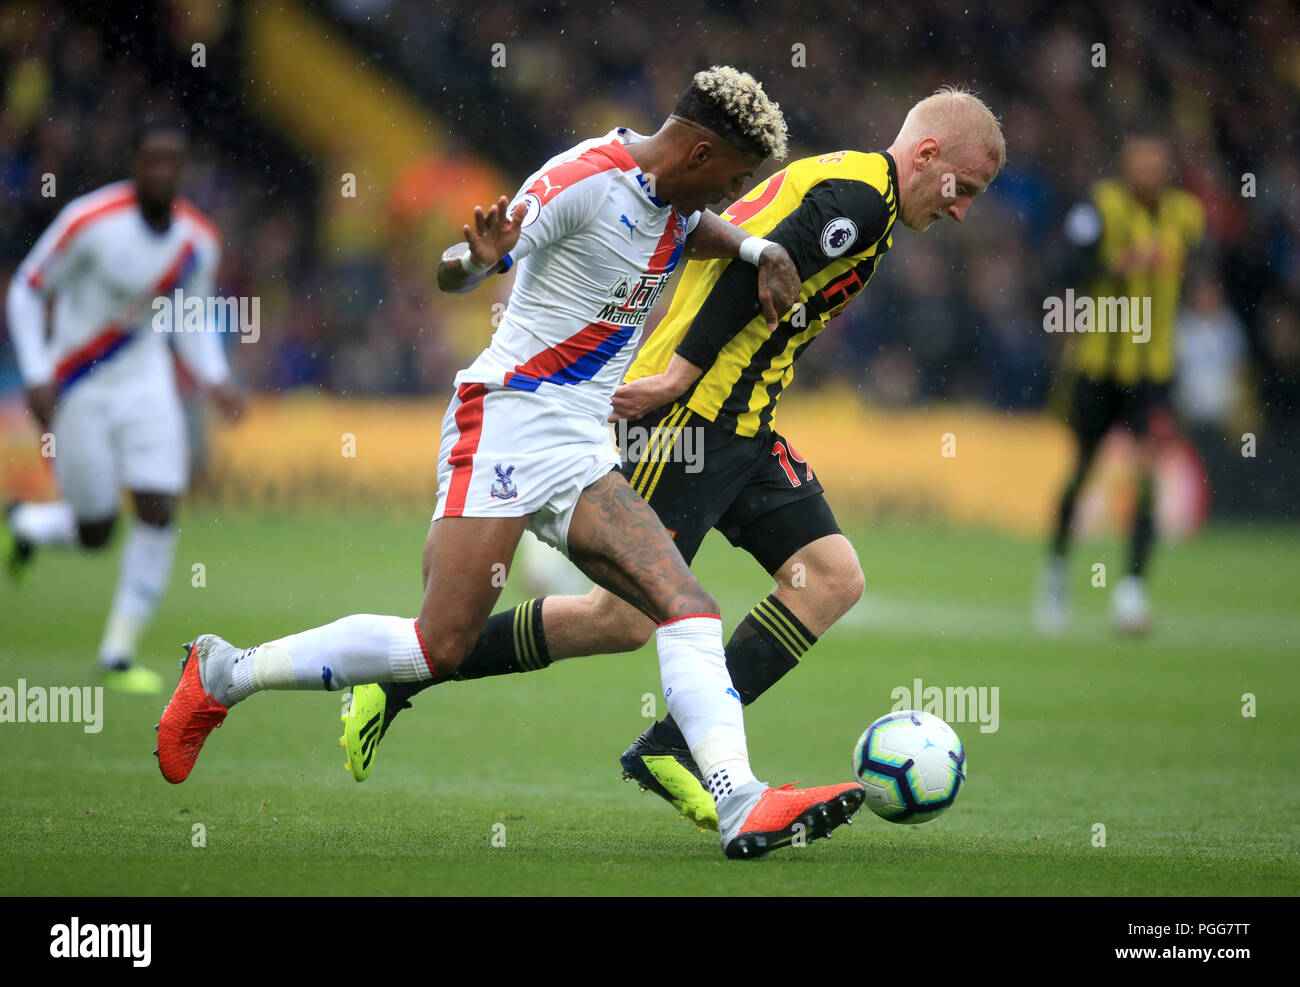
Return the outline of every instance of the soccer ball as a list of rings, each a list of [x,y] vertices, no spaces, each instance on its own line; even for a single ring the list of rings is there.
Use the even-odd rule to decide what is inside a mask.
[[[853,769],[867,790],[866,803],[879,816],[891,822],[914,824],[931,820],[952,804],[965,781],[966,763],[963,745],[950,726],[941,718],[928,712],[902,711],[882,717],[869,726],[858,741],[853,752]]]

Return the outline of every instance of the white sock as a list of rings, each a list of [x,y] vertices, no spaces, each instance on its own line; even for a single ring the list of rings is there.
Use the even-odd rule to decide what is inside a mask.
[[[423,680],[433,677],[412,618],[355,614],[325,625],[247,649],[234,664],[228,688],[219,683],[208,684],[215,700],[228,706],[258,691],[269,689],[289,690],[338,689],[366,683]]]
[[[741,703],[726,668],[720,616],[702,615],[679,618],[659,626],[656,635],[664,693],[671,715],[681,730],[705,780],[705,786],[717,802],[742,785],[756,780],[749,766]]]
[[[67,502],[55,501],[39,503],[22,503],[16,506],[10,518],[11,529],[19,538],[37,545],[75,545],[78,540],[78,524],[72,508]]]
[[[99,662],[105,666],[132,661],[140,638],[152,618],[170,579],[176,539],[175,527],[162,528],[136,521],[131,527],[124,540],[119,566],[119,579],[99,652]]]

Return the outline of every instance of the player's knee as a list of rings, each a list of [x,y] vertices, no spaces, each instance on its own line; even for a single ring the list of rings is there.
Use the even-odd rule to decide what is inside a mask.
[[[837,600],[842,614],[852,608],[861,599],[865,589],[865,576],[857,559],[853,558],[850,565],[844,573],[839,585]]]
[[[826,610],[837,619],[849,610],[861,599],[865,586],[865,577],[855,557],[847,560],[838,561],[821,572],[816,584],[821,587],[820,594],[826,602]]]
[[[78,528],[79,544],[84,548],[93,550],[100,549],[106,546],[110,540],[115,526],[116,517],[112,517],[97,521],[78,521]]]
[[[861,598],[865,588],[865,577],[857,558],[851,547],[845,544],[843,550],[818,559],[805,569],[782,573],[778,580],[784,588],[816,597],[818,608],[830,620],[836,620],[855,605]]]

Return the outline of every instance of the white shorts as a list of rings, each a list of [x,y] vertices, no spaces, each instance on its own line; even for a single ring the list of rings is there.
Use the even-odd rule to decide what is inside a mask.
[[[460,384],[444,416],[438,466],[439,490],[433,521],[445,517],[531,517],[528,527],[539,539],[567,554],[567,535],[573,511],[582,492],[620,463],[607,425],[537,393],[475,383]]]
[[[86,382],[71,388],[60,398],[52,425],[55,471],[63,498],[69,502],[80,521],[104,520],[117,514],[121,489],[179,495],[188,485],[188,449],[182,409],[174,388],[111,390]]]

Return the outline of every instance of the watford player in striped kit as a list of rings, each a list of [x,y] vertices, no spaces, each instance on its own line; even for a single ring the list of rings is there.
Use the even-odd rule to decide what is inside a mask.
[[[794,666],[860,596],[865,582],[855,552],[840,530],[813,469],[773,426],[773,412],[801,353],[867,284],[891,245],[895,222],[921,232],[944,216],[959,221],[1005,165],[1005,144],[998,122],[986,105],[967,91],[947,87],[913,106],[891,148],[881,152],[838,151],[798,160],[765,181],[723,214],[734,225],[787,248],[802,280],[798,304],[773,329],[757,309],[753,267],[726,259],[690,262],[666,316],[632,365],[614,400],[615,417],[629,420],[625,433],[649,436],[639,454],[623,461],[622,472],[663,522],[689,564],[710,528],[714,527],[772,574],[776,589],[745,616],[725,646],[728,671],[745,705],[753,702]],[[648,641],[655,625],[618,598],[598,588],[585,596],[546,596],[494,615],[458,673],[460,679],[538,670],[561,658],[635,650]],[[717,815],[679,728],[670,715],[647,730],[621,757],[625,777],[658,794],[702,827],[717,828]],[[354,778],[368,776],[380,737],[411,696],[432,682],[358,687],[343,739]],[[680,452],[689,429],[697,439],[693,467]]]
[[[1067,214],[1066,235],[1078,252],[1078,281],[1087,286],[1085,293],[1094,299],[1097,318],[1091,331],[1071,336],[1066,353],[1066,371],[1075,378],[1067,422],[1077,441],[1076,467],[1061,493],[1048,561],[1040,582],[1037,622],[1046,633],[1060,632],[1068,621],[1066,565],[1071,519],[1077,498],[1102,439],[1114,424],[1122,423],[1139,438],[1139,488],[1131,532],[1127,572],[1112,591],[1112,621],[1117,632],[1138,634],[1151,629],[1151,614],[1144,576],[1154,543],[1152,470],[1162,448],[1176,433],[1169,401],[1175,357],[1175,321],[1188,260],[1203,238],[1204,212],[1193,195],[1170,185],[1171,156],[1167,142],[1158,135],[1137,132],[1126,139],[1120,157],[1122,177],[1102,180],[1093,187],[1089,200],[1078,204]],[[1126,299],[1129,325],[1112,324],[1124,310],[1101,303],[1103,299]],[[1135,325],[1149,298],[1149,325]]]

